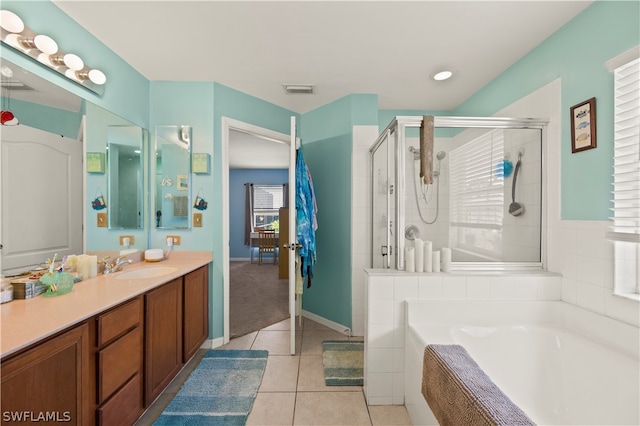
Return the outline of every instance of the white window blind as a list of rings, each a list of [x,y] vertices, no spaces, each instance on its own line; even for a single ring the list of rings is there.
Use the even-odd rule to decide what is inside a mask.
[[[639,300],[640,286],[640,59],[636,59],[615,69],[614,74],[614,167],[612,232],[608,233],[608,238],[614,241],[614,293]]]
[[[504,204],[504,179],[496,175],[496,166],[504,159],[504,132],[500,130],[493,130],[455,149],[450,152],[450,206],[451,224],[455,226],[501,229],[503,220]]]
[[[273,211],[283,207],[283,185],[261,185],[253,184],[254,194],[254,212],[267,211]]]
[[[614,154],[613,226],[609,238],[621,241],[640,242],[640,58],[616,69],[614,73]]]

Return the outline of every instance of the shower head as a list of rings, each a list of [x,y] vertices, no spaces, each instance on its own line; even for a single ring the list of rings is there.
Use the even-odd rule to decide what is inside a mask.
[[[442,160],[446,157],[446,153],[443,151],[439,151],[436,155],[436,159],[438,160]]]
[[[409,152],[410,152],[413,154],[414,160],[419,160],[420,158],[420,149],[413,146],[410,146],[409,148]]]

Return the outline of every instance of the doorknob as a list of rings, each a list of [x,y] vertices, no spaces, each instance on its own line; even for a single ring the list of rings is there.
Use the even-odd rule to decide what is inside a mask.
[[[289,249],[294,250],[301,248],[302,246],[301,244],[293,243],[288,244],[284,243],[282,247],[285,249]]]

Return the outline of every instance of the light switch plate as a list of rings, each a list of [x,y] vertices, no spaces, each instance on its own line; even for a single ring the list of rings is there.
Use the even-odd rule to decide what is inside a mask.
[[[202,227],[202,213],[193,213],[193,226],[196,227]]]
[[[107,213],[105,212],[99,212],[101,213],[97,213],[97,227],[107,227]]]

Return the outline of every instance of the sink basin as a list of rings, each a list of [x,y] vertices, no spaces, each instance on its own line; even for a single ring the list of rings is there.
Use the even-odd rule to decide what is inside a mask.
[[[122,272],[115,275],[115,279],[121,280],[142,279],[152,278],[157,277],[171,273],[177,271],[177,268],[168,266],[159,266],[155,267],[149,267],[127,271]]]

